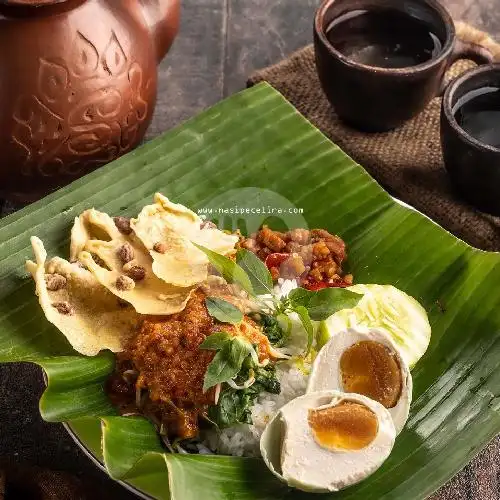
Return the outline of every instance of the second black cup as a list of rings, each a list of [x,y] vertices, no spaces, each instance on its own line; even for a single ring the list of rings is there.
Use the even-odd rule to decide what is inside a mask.
[[[314,25],[314,39],[317,70],[324,91],[339,117],[356,128],[366,131],[386,131],[394,128],[421,112],[431,99],[442,92],[445,72],[454,61],[460,58],[468,58],[480,63],[491,62],[492,56],[482,47],[470,44],[466,45],[457,40],[453,21],[447,10],[436,0],[325,0],[316,13]]]
[[[455,187],[461,196],[479,209],[500,216],[500,64],[494,64],[473,69],[463,74],[449,85],[443,97],[441,117],[441,140],[445,166]]]

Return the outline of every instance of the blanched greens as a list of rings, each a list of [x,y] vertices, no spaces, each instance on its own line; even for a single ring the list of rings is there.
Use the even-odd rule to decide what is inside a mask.
[[[255,400],[259,394],[265,391],[274,394],[279,394],[281,389],[280,384],[276,376],[274,365],[267,365],[267,366],[254,369],[255,382],[249,388],[237,390],[229,386],[225,386],[220,395],[218,404],[209,408],[208,415],[209,419],[215,423],[219,428],[229,427],[238,423],[243,423],[252,424],[251,414],[251,410]],[[235,381],[238,383],[248,379],[249,375],[248,370],[243,370]]]
[[[275,316],[268,314],[260,313],[259,321],[263,328],[263,332],[267,337],[272,345],[277,346],[281,346],[283,341],[286,336],[286,333],[281,326],[278,320]]]

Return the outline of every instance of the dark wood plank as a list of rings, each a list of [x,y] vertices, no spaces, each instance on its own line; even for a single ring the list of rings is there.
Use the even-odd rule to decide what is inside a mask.
[[[150,139],[195,115],[220,100],[223,95],[223,66],[226,38],[226,0],[182,0],[181,25],[179,34],[171,50],[160,66],[157,105],[151,126],[145,139]]]
[[[224,96],[226,96],[245,87],[246,81],[250,73],[255,70],[277,62],[301,47],[312,42],[312,27],[314,12],[320,2],[319,0],[231,0],[229,4],[227,37],[228,41],[225,68]]]

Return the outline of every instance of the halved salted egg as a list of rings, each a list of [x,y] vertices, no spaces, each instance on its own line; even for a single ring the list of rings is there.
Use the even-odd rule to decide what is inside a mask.
[[[337,391],[322,391],[307,394],[293,400],[283,407],[267,426],[260,441],[261,453],[266,464],[275,475],[289,485],[305,491],[316,492],[328,492],[340,490],[362,480],[379,468],[389,455],[393,447],[396,435],[396,431],[389,411],[379,403],[359,394],[348,394]]]
[[[323,390],[336,390],[364,395],[382,404],[391,413],[398,434],[402,429],[408,418],[409,410],[412,397],[412,380],[409,368],[389,335],[380,330],[361,327],[356,327],[337,333],[320,351],[313,364],[308,384],[307,392],[315,392]]]

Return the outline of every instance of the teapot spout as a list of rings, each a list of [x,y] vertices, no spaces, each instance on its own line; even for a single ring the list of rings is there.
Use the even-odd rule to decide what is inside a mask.
[[[139,0],[142,7],[143,13],[152,35],[156,49],[157,58],[159,63],[164,57],[170,48],[179,28],[180,14],[180,0]]]

